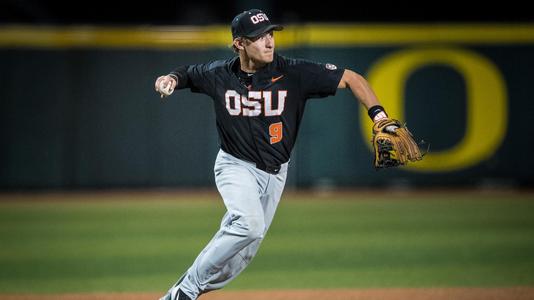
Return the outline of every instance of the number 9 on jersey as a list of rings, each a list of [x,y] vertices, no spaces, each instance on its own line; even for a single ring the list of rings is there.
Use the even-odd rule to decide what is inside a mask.
[[[274,144],[279,142],[282,140],[283,136],[283,123],[281,122],[276,122],[278,123],[274,123],[269,126],[270,144]]]

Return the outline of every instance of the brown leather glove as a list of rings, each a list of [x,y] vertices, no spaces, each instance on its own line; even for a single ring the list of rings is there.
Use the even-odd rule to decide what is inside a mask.
[[[422,159],[421,152],[411,133],[408,128],[397,120],[388,118],[384,118],[376,122],[373,127],[373,139],[372,141],[375,153],[374,164],[375,168],[384,168],[395,167],[407,164],[408,161],[414,162]]]

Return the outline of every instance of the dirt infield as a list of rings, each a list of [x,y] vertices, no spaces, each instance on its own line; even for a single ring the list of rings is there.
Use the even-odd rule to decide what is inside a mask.
[[[512,288],[428,288],[420,289],[408,288],[386,289],[354,289],[320,290],[246,291],[219,291],[204,295],[199,299],[204,300],[236,300],[243,299],[250,300],[306,300],[310,299],[317,300],[347,300],[351,299],[372,300],[466,300],[495,300],[499,299],[522,300],[530,300],[534,299],[534,287],[516,287]],[[162,295],[158,294],[139,293],[115,293],[111,294],[76,294],[54,295],[0,295],[0,300],[122,300],[155,300]]]

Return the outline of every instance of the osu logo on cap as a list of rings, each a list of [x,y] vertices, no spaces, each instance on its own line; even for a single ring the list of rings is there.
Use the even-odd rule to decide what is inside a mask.
[[[253,24],[258,24],[256,23],[262,22],[266,20],[269,20],[266,14],[264,13],[258,13],[258,14],[251,16],[250,19],[251,20]]]

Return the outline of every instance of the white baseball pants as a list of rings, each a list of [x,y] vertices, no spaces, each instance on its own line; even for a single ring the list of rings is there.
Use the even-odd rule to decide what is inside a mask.
[[[288,163],[283,164],[278,174],[270,174],[256,168],[254,164],[238,159],[220,149],[214,167],[216,185],[226,207],[227,211],[222,220],[219,230],[208,244],[201,252],[192,265],[176,285],[169,290],[173,297],[179,288],[192,299],[196,299],[200,294],[213,290],[222,288],[232,280],[249,264],[256,253],[272,221],[284,188],[287,175]]]

